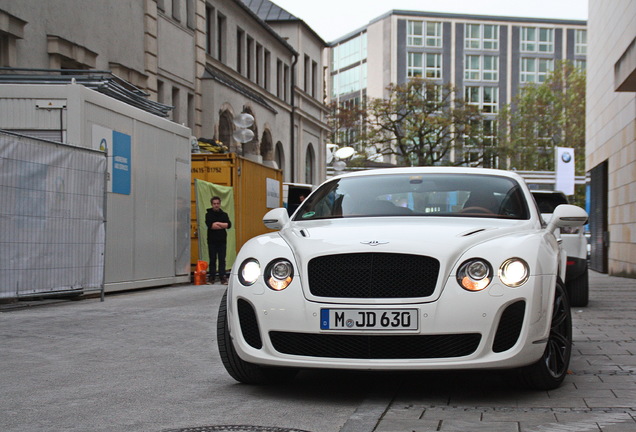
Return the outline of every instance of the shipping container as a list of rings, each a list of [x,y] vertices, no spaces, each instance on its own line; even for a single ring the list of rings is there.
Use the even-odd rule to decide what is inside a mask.
[[[232,222],[236,237],[236,252],[251,238],[271,231],[264,226],[262,219],[265,214],[273,208],[282,207],[282,171],[250,160],[232,153],[222,154],[213,154],[193,153],[191,157],[191,171],[192,175],[191,192],[191,261],[192,268],[202,256],[199,252],[199,235],[196,202],[195,179],[201,180],[221,186],[228,186],[233,188],[234,198],[234,218]],[[206,207],[210,207],[210,203],[198,203]],[[228,260],[228,267],[232,265]],[[200,225],[205,225],[203,220]]]
[[[106,216],[104,263],[104,283],[106,292],[190,282],[187,209],[190,160],[190,129],[78,84],[60,85],[2,84],[0,88],[0,128],[34,137],[52,139],[69,145],[105,153],[107,158],[107,173],[105,199]],[[38,162],[37,155],[32,155],[34,164]],[[185,219],[179,216],[185,212]]]

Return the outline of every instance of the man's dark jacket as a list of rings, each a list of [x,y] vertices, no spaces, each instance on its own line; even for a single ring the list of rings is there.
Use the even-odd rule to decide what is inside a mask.
[[[228,214],[223,211],[224,210],[215,211],[210,207],[207,211],[205,221],[207,228],[208,226],[207,239],[208,243],[226,243],[227,234],[226,229],[217,230],[213,230],[212,226],[214,222],[223,222],[228,224],[228,229],[231,228],[231,223]]]

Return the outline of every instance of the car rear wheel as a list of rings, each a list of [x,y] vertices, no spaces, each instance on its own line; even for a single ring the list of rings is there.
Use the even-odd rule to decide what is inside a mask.
[[[584,272],[575,279],[570,281],[566,282],[566,287],[569,295],[570,305],[574,307],[584,307],[588,305],[589,299],[589,288],[588,269],[586,268]]]
[[[526,387],[539,390],[551,390],[560,386],[568,372],[572,346],[572,320],[568,297],[562,285],[557,283],[553,306],[550,332],[544,353],[537,362],[520,370],[519,377],[522,384]]]
[[[229,330],[227,319],[227,292],[226,290],[220,303],[217,321],[217,343],[222,362],[229,375],[237,381],[247,384],[260,384],[274,382],[287,381],[293,379],[297,371],[292,369],[274,368],[266,368],[245,361],[240,358],[233,345]]]

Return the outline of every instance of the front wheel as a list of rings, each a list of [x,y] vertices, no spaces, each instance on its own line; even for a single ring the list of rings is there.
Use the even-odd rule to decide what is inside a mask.
[[[535,363],[519,370],[519,377],[522,384],[526,387],[539,390],[551,390],[559,387],[567,374],[571,355],[572,343],[572,320],[568,297],[561,283],[557,283],[553,305],[550,332],[544,353],[540,359]]]
[[[240,358],[233,345],[228,326],[227,315],[227,290],[223,296],[219,308],[217,323],[217,343],[221,359],[224,366],[229,375],[237,381],[247,384],[258,384],[269,383],[275,381],[287,381],[291,379],[296,375],[296,371],[291,369],[273,368],[265,368],[245,361]]]

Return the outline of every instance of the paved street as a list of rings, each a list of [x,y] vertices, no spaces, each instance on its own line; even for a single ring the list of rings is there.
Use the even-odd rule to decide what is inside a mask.
[[[0,306],[0,431],[145,431],[204,430],[341,432],[478,431],[544,432],[549,431],[636,432],[636,280],[616,278],[592,273],[590,307],[574,309],[574,347],[570,373],[561,389],[545,392],[520,390],[510,385],[504,374],[479,372],[417,373],[390,373],[302,372],[292,384],[276,387],[256,387],[237,384],[225,373],[216,350],[215,331],[216,312],[224,287],[220,285],[170,287],[107,295],[105,303],[96,299]],[[241,428],[220,428],[224,425],[245,425]]]

